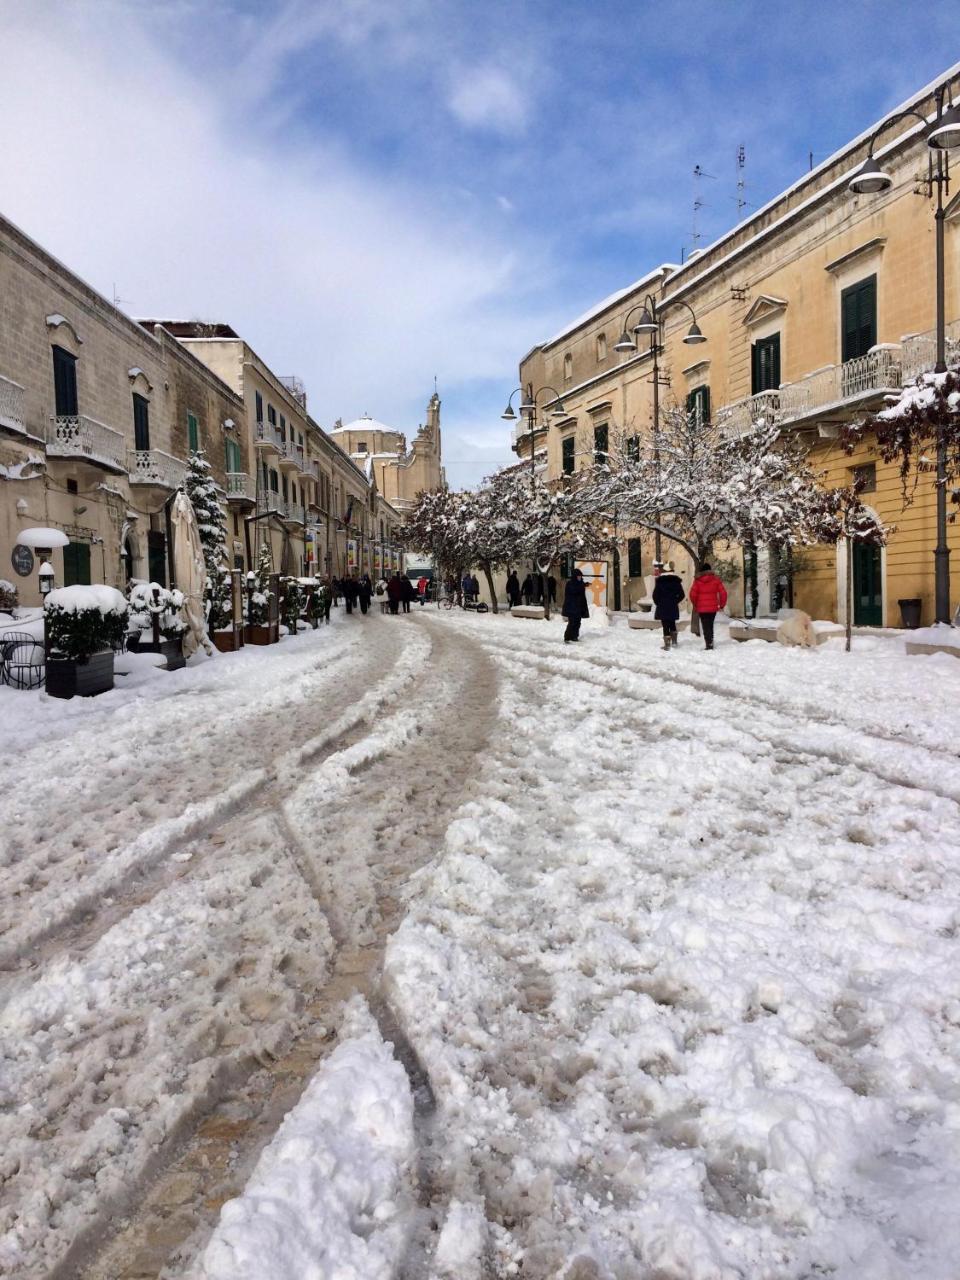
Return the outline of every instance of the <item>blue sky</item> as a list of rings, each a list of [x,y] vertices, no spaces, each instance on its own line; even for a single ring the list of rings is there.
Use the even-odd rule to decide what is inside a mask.
[[[5,182],[1,210],[108,296],[116,289],[131,314],[227,320],[281,373],[297,373],[307,381],[311,410],[324,426],[365,413],[412,432],[438,377],[450,482],[468,486],[511,455],[501,412],[523,353],[605,295],[691,249],[696,185],[703,201],[698,227],[704,245],[737,222],[736,151],[744,145],[747,214],[818,162],[956,60],[953,7],[851,2],[505,3],[261,0],[24,0],[0,6],[0,37],[5,49]],[[694,165],[712,176],[695,183]]]

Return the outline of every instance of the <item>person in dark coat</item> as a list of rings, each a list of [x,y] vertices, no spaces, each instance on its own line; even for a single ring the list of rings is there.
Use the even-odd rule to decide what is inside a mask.
[[[355,571],[342,581],[342,590],[345,603],[346,613],[351,614],[355,605],[358,603],[359,595],[359,582]]]
[[[534,584],[532,574],[528,573],[523,582],[521,590],[523,598],[524,605],[530,605],[532,601],[534,592]]]
[[[371,601],[373,590],[372,583],[369,575],[365,573],[361,577],[358,582],[358,598],[361,611],[363,615],[367,614]]]
[[[572,577],[567,580],[561,614],[567,621],[564,637],[564,643],[578,642],[581,623],[589,615],[585,585],[582,572],[578,569],[574,569]]]
[[[677,622],[679,618],[679,606],[686,596],[679,576],[675,573],[672,561],[666,561],[663,566],[662,570],[655,583],[653,593],[653,599],[655,607],[655,618],[661,620],[664,640],[663,645],[665,650],[677,646]]]
[[[547,578],[547,582],[549,601],[551,605],[556,604],[557,592],[557,580],[552,574]]]
[[[386,587],[386,592],[388,599],[390,613],[394,615],[398,614],[403,594],[403,588],[401,580],[398,574],[395,571],[388,581]]]
[[[404,613],[410,613],[410,605],[413,600],[417,599],[417,594],[415,586],[408,576],[404,575],[401,579],[401,587],[402,591],[401,598]]]
[[[508,574],[506,582],[506,591],[508,600],[510,607],[518,606],[521,602],[521,593],[519,580],[516,571],[511,569]]]
[[[704,563],[697,572],[690,590],[689,597],[692,605],[699,615],[706,650],[712,650],[714,646],[714,626],[716,613],[726,605],[728,596],[726,589],[721,579],[713,573],[709,564]]]

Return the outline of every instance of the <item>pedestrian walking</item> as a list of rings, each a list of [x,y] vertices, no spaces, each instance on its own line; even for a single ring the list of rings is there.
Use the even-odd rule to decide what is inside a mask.
[[[514,569],[510,569],[506,581],[506,593],[510,607],[515,607],[521,603],[521,594],[520,585],[517,573]]]
[[[532,602],[534,590],[534,584],[532,574],[528,573],[523,581],[521,589],[524,604],[529,606]]]
[[[578,642],[581,623],[589,615],[585,585],[581,569],[574,569],[572,577],[567,580],[561,614],[567,621],[563,643]]]
[[[373,592],[373,587],[369,575],[365,573],[360,578],[358,582],[358,597],[361,613],[365,616],[367,613],[370,605]]]
[[[548,595],[550,604],[553,605],[556,603],[557,593],[557,579],[551,574],[547,579]]]
[[[403,590],[402,583],[398,574],[395,571],[386,584],[386,591],[388,599],[390,612],[393,616],[398,614],[400,605],[403,597]]]
[[[410,603],[417,598],[416,588],[408,576],[404,575],[401,579],[401,585],[402,591],[401,600],[404,613],[410,613]]]
[[[320,582],[316,589],[315,596],[315,610],[318,623],[322,621],[329,626],[332,597],[332,586],[329,578]]]
[[[429,581],[426,575],[421,575],[417,583],[417,593],[419,598],[420,606],[423,607],[426,601],[429,585]]]
[[[356,570],[352,574],[343,580],[342,585],[343,596],[345,604],[346,613],[351,615],[359,599],[359,583]]]
[[[686,596],[679,576],[675,573],[672,561],[665,561],[654,585],[653,598],[655,609],[655,618],[661,621],[663,632],[663,646],[665,650],[677,646],[677,622],[679,618],[679,606]]]
[[[705,648],[711,651],[714,647],[714,628],[716,613],[726,605],[728,596],[723,582],[712,570],[710,564],[704,563],[699,568],[691,585],[689,596],[691,604],[699,616]]]

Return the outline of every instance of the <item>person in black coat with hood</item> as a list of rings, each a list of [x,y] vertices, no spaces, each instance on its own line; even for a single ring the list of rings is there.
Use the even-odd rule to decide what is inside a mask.
[[[521,602],[521,591],[518,576],[515,570],[511,569],[506,581],[506,591],[509,603],[511,607],[518,606]]]
[[[579,569],[574,569],[573,574],[566,584],[561,614],[567,621],[564,637],[564,643],[578,642],[582,619],[589,617],[585,585],[582,573]]]
[[[680,611],[679,606],[686,596],[680,577],[675,573],[672,561],[667,561],[664,566],[654,585],[653,598],[655,609],[655,617],[661,621],[664,639],[663,646],[665,650],[677,646],[677,623]]]

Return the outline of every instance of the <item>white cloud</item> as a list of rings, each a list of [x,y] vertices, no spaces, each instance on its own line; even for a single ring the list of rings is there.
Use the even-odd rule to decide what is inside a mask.
[[[491,65],[460,69],[451,88],[449,99],[449,107],[458,120],[469,127],[511,133],[520,131],[525,126],[528,110],[527,101],[516,80],[500,68]]]
[[[304,150],[301,130],[294,146],[272,128],[268,109],[251,118],[244,90],[233,84],[236,68],[189,64],[140,19],[145,11],[125,6],[40,5],[0,11],[0,40],[5,50],[4,164],[17,181],[5,185],[3,213],[105,294],[115,284],[132,315],[222,319],[238,329],[278,373],[304,376],[313,413],[324,425],[365,408],[403,429],[421,412],[438,373],[454,413],[458,385],[481,378],[513,385],[517,358],[552,321],[526,313],[519,263],[537,259],[535,247],[498,238],[479,206],[458,220],[437,217],[436,203],[420,181],[371,176],[349,150],[349,139],[333,138]]]

